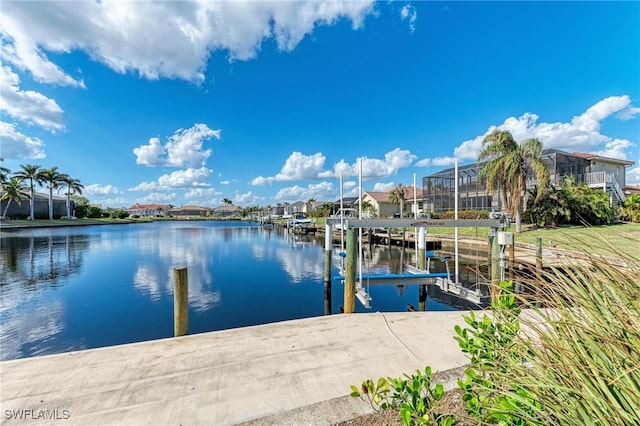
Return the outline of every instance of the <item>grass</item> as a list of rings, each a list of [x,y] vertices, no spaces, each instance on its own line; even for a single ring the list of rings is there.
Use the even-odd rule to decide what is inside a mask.
[[[56,219],[50,220],[46,219],[26,220],[9,220],[0,222],[0,228],[38,227],[63,226],[75,226],[101,224],[118,224],[142,222],[140,223],[150,222],[150,220],[146,218],[130,218],[124,219],[102,218],[86,218],[82,219],[75,219],[71,220],[65,219]]]
[[[526,365],[518,364],[510,365],[492,378],[495,382],[509,385],[503,392],[524,389],[542,403],[539,408],[514,409],[511,414],[526,420],[531,424],[562,425],[623,425],[640,424],[640,287],[639,283],[640,261],[637,250],[633,252],[616,251],[616,257],[624,259],[626,267],[618,268],[586,252],[582,253],[590,259],[587,265],[574,265],[569,269],[547,269],[542,278],[546,285],[540,287],[540,281],[532,279],[530,285],[539,287],[537,292],[545,309],[535,309],[537,317],[521,318],[522,324],[529,330],[520,342],[519,351],[530,360]]]

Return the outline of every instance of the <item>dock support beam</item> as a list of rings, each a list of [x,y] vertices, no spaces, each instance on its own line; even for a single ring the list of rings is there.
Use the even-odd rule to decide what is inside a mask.
[[[324,315],[331,315],[332,311],[332,291],[331,274],[332,266],[331,262],[332,258],[332,226],[329,224],[325,224],[325,249],[324,282]]]
[[[345,273],[344,296],[344,313],[355,313],[356,275],[357,253],[357,237],[355,229],[349,228],[346,233],[346,266]]]
[[[188,271],[187,267],[180,267],[178,268],[174,268],[174,336],[176,337],[188,334]]]

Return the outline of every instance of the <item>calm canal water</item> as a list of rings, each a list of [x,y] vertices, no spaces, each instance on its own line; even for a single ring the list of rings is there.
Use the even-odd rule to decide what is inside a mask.
[[[189,277],[189,330],[191,334],[314,316],[324,315],[324,248],[322,239],[294,235],[275,229],[242,222],[157,222],[145,224],[85,226],[39,229],[3,230],[0,237],[0,359],[5,360],[170,337],[173,333],[173,267],[187,266]],[[372,310],[367,310],[357,301],[356,311],[405,311],[408,304],[418,305],[418,286],[371,286]],[[367,267],[388,273],[403,263],[415,262],[412,250],[375,246],[367,255]],[[336,314],[342,305],[343,285],[333,283],[332,310]],[[429,298],[427,310],[450,310],[454,308]],[[333,273],[338,274],[340,258],[335,251]]]

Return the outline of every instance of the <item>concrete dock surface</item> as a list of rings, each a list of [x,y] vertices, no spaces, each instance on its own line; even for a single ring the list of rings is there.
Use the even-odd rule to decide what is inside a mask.
[[[464,366],[468,361],[453,338],[455,324],[464,325],[463,312],[439,312],[374,313],[324,316],[117,346],[0,362],[0,424],[111,425],[175,425],[294,424],[322,425],[347,420],[370,410],[368,403],[349,397],[350,385],[359,386],[363,379],[403,375],[430,365],[434,370],[443,372]]]

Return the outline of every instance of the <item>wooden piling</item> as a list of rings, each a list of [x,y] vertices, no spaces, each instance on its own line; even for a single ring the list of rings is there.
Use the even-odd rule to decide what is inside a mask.
[[[178,337],[188,334],[188,271],[187,267],[180,267],[178,268],[174,268],[174,336]]]
[[[357,253],[358,249],[357,244],[357,236],[354,229],[347,229],[346,238],[346,265],[345,274],[344,297],[344,313],[355,313],[355,292],[357,261]]]

